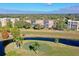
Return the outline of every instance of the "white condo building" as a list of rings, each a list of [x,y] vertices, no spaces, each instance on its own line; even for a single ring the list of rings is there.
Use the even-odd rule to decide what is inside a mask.
[[[68,21],[68,28],[70,29],[79,31],[79,21],[69,20]]]

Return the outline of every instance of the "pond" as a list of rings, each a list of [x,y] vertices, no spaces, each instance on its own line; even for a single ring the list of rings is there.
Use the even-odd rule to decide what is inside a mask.
[[[0,41],[0,56],[1,56],[5,55],[3,43],[4,42]]]
[[[10,43],[14,41],[10,39],[9,40],[1,41],[0,42],[0,56],[4,56],[5,54],[5,47]]]
[[[79,41],[78,40],[74,40],[68,39],[60,38],[58,39],[59,41],[57,42],[64,44],[72,46],[76,46],[79,47]],[[5,54],[5,48],[9,43],[13,42],[10,38],[9,40],[1,41],[0,42],[0,56],[4,56]],[[46,41],[55,42],[56,38],[52,38],[42,37],[26,37],[28,38],[24,38],[24,40],[39,40]]]
[[[59,43],[66,44],[66,45],[75,46],[79,47],[79,40],[69,39],[61,38],[57,38],[59,41]],[[28,40],[41,40],[46,41],[55,42],[56,40],[56,38],[52,38],[42,37],[28,37],[23,39]]]

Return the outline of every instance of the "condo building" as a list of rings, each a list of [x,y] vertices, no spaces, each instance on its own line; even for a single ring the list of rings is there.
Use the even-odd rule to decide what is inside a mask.
[[[31,23],[32,27],[36,25],[37,24],[43,25],[45,28],[52,28],[50,27],[54,26],[54,20],[44,20],[39,19],[35,20],[26,20],[26,22]],[[15,21],[19,21],[21,19],[17,18],[0,18],[0,23],[1,21],[2,27],[3,27],[7,25],[7,21],[9,21],[9,19],[12,23],[14,27],[14,25]]]
[[[32,24],[32,28],[35,24],[39,24],[42,25],[46,28],[52,28],[50,27],[54,26],[54,20],[43,20],[39,19],[37,20],[26,20],[26,22],[28,22]]]
[[[16,20],[19,21],[19,18],[0,18],[0,19],[2,26],[2,27],[6,26],[8,20],[10,20],[12,23],[13,25],[13,27]]]
[[[69,20],[68,21],[68,28],[70,29],[79,31],[79,21]]]

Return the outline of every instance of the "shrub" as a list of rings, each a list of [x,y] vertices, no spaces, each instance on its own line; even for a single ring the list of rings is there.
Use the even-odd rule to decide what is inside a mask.
[[[8,28],[12,28],[13,26],[12,22],[9,20],[7,21],[7,25],[6,25]]]
[[[9,37],[10,29],[11,28],[2,27],[1,29],[0,27],[0,31],[3,39],[7,39]]]
[[[43,28],[44,30],[44,25],[40,25],[42,30]]]
[[[20,36],[20,30],[17,28],[13,28],[12,27],[11,32],[14,38],[17,38],[15,37]]]
[[[65,21],[62,20],[58,20],[58,21],[56,25],[56,29],[59,30],[64,30],[65,26]]]
[[[37,29],[39,30],[44,28],[44,26],[42,25],[37,24],[32,28]]]
[[[2,33],[2,37],[3,39],[7,39],[9,36],[9,32],[6,30],[5,29]]]
[[[18,28],[22,28],[29,29],[31,26],[31,24],[27,22],[20,20],[21,21],[16,21],[14,25],[14,26]]]
[[[31,24],[27,22],[24,22],[23,28],[27,29],[31,28]]]
[[[55,43],[59,43],[59,39],[57,37],[55,40]]]
[[[23,23],[24,25],[23,21],[17,21],[14,23],[14,27],[21,28],[23,28]]]

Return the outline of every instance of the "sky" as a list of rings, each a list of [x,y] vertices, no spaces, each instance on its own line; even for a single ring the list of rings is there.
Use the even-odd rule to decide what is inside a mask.
[[[0,3],[0,9],[3,10],[10,10],[14,11],[12,10],[17,11],[31,11],[34,12],[32,11],[42,12],[46,12],[59,11],[57,10],[68,8],[74,6],[79,6],[79,4],[77,3]]]

